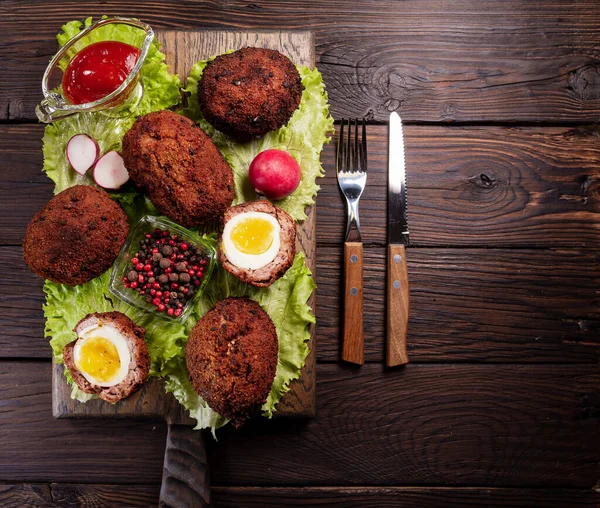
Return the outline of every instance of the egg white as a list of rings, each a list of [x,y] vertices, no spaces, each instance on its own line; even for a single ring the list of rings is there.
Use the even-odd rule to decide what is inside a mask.
[[[77,367],[85,378],[92,384],[97,386],[106,387],[114,386],[122,382],[128,374],[131,357],[127,341],[119,331],[113,326],[109,324],[98,323],[83,330],[79,333],[79,337],[74,347],[74,360]],[[116,376],[110,381],[103,382],[79,368],[79,361],[81,357],[81,348],[86,341],[95,337],[101,337],[107,339],[116,347],[120,362],[120,368]]]
[[[262,212],[254,212],[250,211],[237,214],[233,217],[225,224],[222,236],[222,243],[221,247],[229,261],[238,268],[247,269],[257,269],[261,268],[274,260],[278,253],[280,248],[280,235],[281,227],[276,218],[269,214]],[[263,254],[247,254],[240,251],[236,248],[231,239],[231,232],[239,222],[243,221],[252,218],[257,218],[264,219],[273,225],[273,241],[270,247]]]

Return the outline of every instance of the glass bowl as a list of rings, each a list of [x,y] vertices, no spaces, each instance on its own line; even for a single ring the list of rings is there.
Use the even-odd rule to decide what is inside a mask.
[[[195,233],[184,228],[165,217],[143,216],[130,233],[113,267],[109,283],[109,289],[112,294],[127,303],[163,318],[181,322],[185,321],[192,311],[195,303],[206,287],[216,264],[216,252],[215,248]],[[151,301],[147,301],[147,297],[154,297],[154,295],[139,295],[139,287],[133,288],[125,287],[124,280],[133,269],[132,260],[141,249],[140,242],[154,233],[156,229],[168,230],[171,234],[175,234],[191,246],[197,247],[207,261],[204,267],[204,275],[198,286],[193,288],[194,294],[184,305],[179,316],[167,314],[167,310],[161,312]],[[194,283],[193,278],[190,282],[190,288]],[[164,242],[163,247],[169,244]],[[163,292],[162,288],[157,288]]]
[[[42,91],[44,98],[36,108],[36,115],[41,122],[48,123],[63,117],[82,112],[107,111],[110,116],[125,116],[131,113],[141,99],[143,94],[142,84],[139,78],[139,73],[147,55],[154,37],[154,32],[150,26],[132,18],[113,17],[99,20],[83,30],[64,45],[51,60],[43,76],[42,83]],[[111,93],[95,101],[82,104],[71,104],[62,94],[62,80],[64,71],[73,57],[86,46],[101,41],[114,41],[125,42],[139,49],[140,53],[135,65],[121,85]],[[132,39],[124,40],[114,25],[126,25],[133,28],[126,33]]]

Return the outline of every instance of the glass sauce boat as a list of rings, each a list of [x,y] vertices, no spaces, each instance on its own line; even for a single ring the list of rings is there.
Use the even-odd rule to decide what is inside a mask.
[[[44,98],[36,108],[36,115],[41,122],[48,123],[75,113],[103,111],[109,116],[122,117],[131,114],[143,96],[143,87],[139,78],[141,68],[145,60],[154,37],[154,32],[150,26],[132,18],[124,18],[114,17],[97,21],[83,30],[64,45],[51,60],[43,76],[42,87]],[[62,83],[64,72],[72,59],[84,48],[92,44],[104,41],[117,41],[124,42],[138,49],[139,55],[135,64],[123,82],[111,93],[94,101],[81,104],[71,104],[65,97],[62,90]],[[123,34],[115,29],[116,25],[128,25],[134,29],[127,31],[127,40],[122,40]]]

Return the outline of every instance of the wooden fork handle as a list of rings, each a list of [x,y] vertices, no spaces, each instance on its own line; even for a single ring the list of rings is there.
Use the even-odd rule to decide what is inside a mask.
[[[409,363],[406,344],[408,323],[410,310],[408,275],[405,249],[404,245],[393,245],[389,244],[387,255],[387,315],[386,366],[395,366]]]
[[[364,361],[363,303],[363,244],[358,242],[345,242],[344,247],[344,313],[342,359],[348,362],[362,365]]]

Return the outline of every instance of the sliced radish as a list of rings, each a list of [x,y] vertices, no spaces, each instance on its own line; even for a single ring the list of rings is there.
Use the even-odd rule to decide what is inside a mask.
[[[97,161],[99,153],[99,147],[95,140],[86,134],[77,134],[70,138],[67,144],[66,153],[69,162],[75,171],[82,175],[84,175]]]
[[[124,183],[128,181],[129,177],[128,171],[120,154],[115,151],[110,151],[102,156],[97,162],[94,171],[94,181],[100,186],[106,189],[119,189]]]

